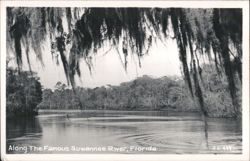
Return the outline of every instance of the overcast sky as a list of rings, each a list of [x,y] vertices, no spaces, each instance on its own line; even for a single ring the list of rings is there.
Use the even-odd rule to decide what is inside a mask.
[[[118,54],[116,50],[110,50],[104,57],[104,53],[109,49],[109,47],[99,50],[98,54],[93,59],[94,69],[93,67],[92,76],[89,71],[89,70],[82,59],[81,67],[82,77],[76,80],[78,86],[94,88],[100,86],[104,86],[108,84],[114,85],[118,85],[122,82],[126,82],[132,80],[136,78],[144,75],[148,75],[156,78],[164,76],[181,76],[180,63],[178,56],[178,51],[176,41],[170,39],[164,44],[161,42],[153,43],[150,51],[148,55],[144,56],[141,60],[142,67],[140,68],[138,64],[138,60],[135,53],[133,60],[129,54],[128,58],[128,64],[127,73],[126,73],[120,60]],[[41,66],[40,62],[36,59],[35,54],[31,54],[30,57],[33,71],[37,72],[41,82],[44,88],[54,88],[56,83],[59,81],[66,84],[67,83],[61,61],[58,66],[52,59],[51,52],[45,47],[43,54],[44,67]],[[25,56],[23,58],[24,69],[28,70],[27,66],[27,62]]]

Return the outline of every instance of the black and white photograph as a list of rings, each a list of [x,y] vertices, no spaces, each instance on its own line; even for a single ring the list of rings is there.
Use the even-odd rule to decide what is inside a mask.
[[[174,5],[168,1],[159,1],[152,5],[147,1],[140,1],[136,3],[120,1],[100,1],[104,5],[88,2],[75,4],[63,1],[58,1],[54,4],[48,1],[40,5],[39,2],[11,3],[6,2],[1,8],[1,35],[5,35],[1,44],[1,128],[2,132],[1,137],[1,153],[3,157],[16,156],[24,157],[32,154],[35,161],[42,154],[67,154],[72,157],[77,154],[82,156],[89,155],[97,156],[114,155],[118,158],[125,156],[141,155],[147,158],[147,154],[155,159],[159,156],[171,156],[202,155],[215,157],[231,156],[231,159],[249,160],[249,101],[249,1],[238,1],[220,2],[226,6],[221,5],[215,6],[204,2],[198,5],[179,5],[190,3],[183,1]]]

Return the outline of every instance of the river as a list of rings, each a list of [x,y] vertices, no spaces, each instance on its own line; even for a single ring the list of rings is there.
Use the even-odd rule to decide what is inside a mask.
[[[205,134],[204,123],[198,113],[187,113],[160,111],[84,111],[52,111],[44,110],[39,112],[39,115],[34,118],[19,118],[7,120],[7,143],[6,147],[7,153],[70,153],[77,153],[81,154],[88,153],[112,153],[124,154],[128,153],[139,154],[238,154],[242,153],[242,128],[241,121],[237,121],[232,119],[220,118],[208,118],[207,138]]]

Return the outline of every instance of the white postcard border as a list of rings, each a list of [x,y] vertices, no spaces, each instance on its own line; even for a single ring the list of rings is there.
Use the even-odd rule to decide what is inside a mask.
[[[10,161],[19,160],[42,160],[40,161],[49,160],[53,161],[56,160],[62,160],[60,161],[69,160],[114,160],[118,161],[137,160],[151,161],[155,160],[159,161],[168,160],[193,160],[197,161],[204,160],[208,160],[223,161],[221,160],[233,161],[240,160],[245,161],[249,160],[249,2],[247,1],[142,1],[144,0],[136,1],[109,1],[104,0],[100,1],[1,1],[1,155],[2,160],[12,160]],[[219,155],[207,154],[184,155],[154,154],[155,155],[149,154],[6,154],[6,117],[5,113],[6,107],[6,93],[5,89],[6,85],[6,35],[6,8],[11,6],[22,7],[72,7],[148,7],[174,7],[197,8],[243,8],[243,79],[243,86],[242,90],[243,94],[243,112],[242,114],[243,118],[242,131],[243,129],[242,138],[243,138],[242,145],[243,150],[241,154],[232,155],[224,154]]]

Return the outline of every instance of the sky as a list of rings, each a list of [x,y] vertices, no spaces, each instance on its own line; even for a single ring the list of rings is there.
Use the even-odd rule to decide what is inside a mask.
[[[113,85],[119,85],[120,83],[130,81],[144,75],[148,75],[154,78],[157,78],[165,76],[181,76],[181,67],[180,62],[178,56],[178,51],[176,41],[170,39],[164,44],[160,41],[153,44],[148,54],[141,58],[141,69],[139,66],[138,59],[136,54],[130,53],[128,57],[128,62],[127,73],[125,70],[117,52],[114,48],[107,53],[105,52],[109,49],[107,46],[102,49],[100,49],[95,57],[93,57],[93,64],[92,75],[86,65],[82,59],[80,66],[82,75],[81,78],[76,78],[76,82],[77,86],[92,88],[103,86],[108,84]],[[51,54],[50,49],[45,47],[43,54],[43,58],[44,66],[42,66],[40,62],[36,57],[34,53],[30,53],[30,58],[32,69],[33,71],[37,72],[39,77],[40,77],[40,81],[44,88],[49,88],[53,89],[58,81],[67,84],[66,78],[64,73],[62,64],[60,61],[58,66],[55,61],[53,61]],[[28,67],[25,55],[23,58],[23,69],[28,71]],[[50,46],[45,44],[44,46]]]

